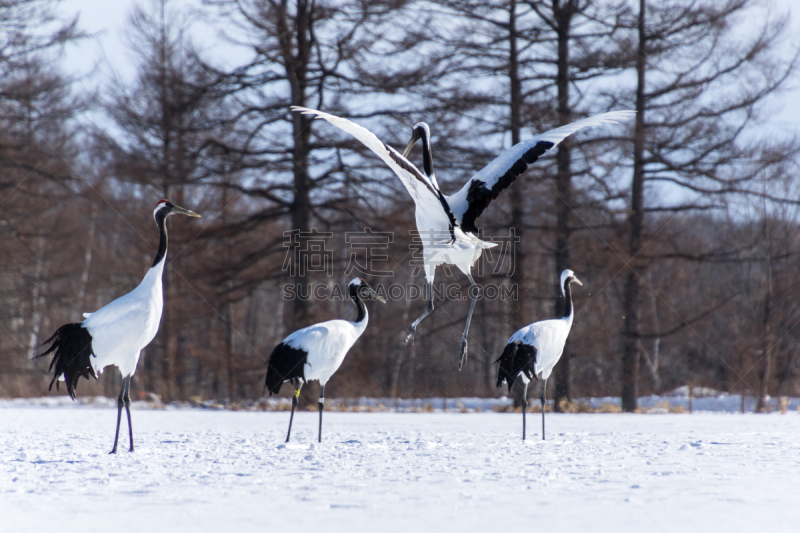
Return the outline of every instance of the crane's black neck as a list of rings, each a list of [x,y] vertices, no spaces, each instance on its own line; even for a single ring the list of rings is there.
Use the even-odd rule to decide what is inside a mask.
[[[565,279],[562,288],[562,294],[565,300],[565,309],[564,313],[563,318],[568,318],[572,315],[573,311],[573,305],[571,291],[571,284],[569,279]]]
[[[151,268],[157,266],[162,261],[163,261],[167,251],[168,241],[168,237],[166,223],[166,219],[168,215],[167,209],[159,209],[154,216],[159,229],[160,237],[159,247]]]
[[[349,293],[357,309],[357,317],[355,321],[356,323],[360,323],[366,318],[367,314],[366,308],[364,303],[361,299],[358,290],[360,286],[358,285],[350,285]]]
[[[423,165],[423,169],[427,177],[433,175],[432,152],[431,148],[430,139],[427,131],[423,127],[421,137],[422,137]]]

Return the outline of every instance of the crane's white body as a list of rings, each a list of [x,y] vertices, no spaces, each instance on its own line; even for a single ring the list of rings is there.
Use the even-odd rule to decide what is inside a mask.
[[[305,351],[308,355],[304,367],[304,375],[305,381],[318,380],[323,387],[341,365],[347,353],[366,329],[368,322],[368,313],[365,308],[365,318],[360,322],[352,322],[340,319],[332,320],[306,327],[296,331],[284,339],[283,343],[291,347]]]
[[[561,356],[573,322],[574,312],[570,316],[557,319],[550,319],[537,322],[524,327],[519,330],[510,337],[507,344],[518,341],[527,345],[536,346],[537,354],[534,364],[534,375],[540,380],[545,380],[550,376],[554,367]],[[527,378],[523,372],[518,375],[527,383]]]
[[[150,268],[141,283],[132,291],[89,315],[82,325],[92,335],[92,345],[95,356],[92,360],[92,365],[98,376],[106,366],[116,366],[123,378],[134,374],[142,350],[152,341],[157,334],[163,310],[162,276],[166,255],[157,265]]]
[[[453,231],[456,239],[450,239],[450,233],[446,230],[427,231],[419,230],[423,246],[423,263],[428,284],[434,281],[436,267],[443,264],[456,266],[464,275],[469,275],[474,264],[480,257],[484,249],[491,248],[498,244],[482,240],[470,233],[466,233],[456,226]],[[418,214],[420,209],[416,208]]]

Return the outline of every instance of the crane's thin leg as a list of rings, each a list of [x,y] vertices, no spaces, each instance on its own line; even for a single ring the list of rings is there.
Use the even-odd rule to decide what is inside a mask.
[[[321,385],[320,392],[320,396],[318,406],[319,404],[319,427],[318,442],[322,443],[321,442],[322,422],[323,411],[324,407],[324,385]]]
[[[126,411],[128,423],[130,444],[129,453],[134,451],[131,416],[129,407],[131,403],[130,394],[130,388],[131,376],[129,376],[124,379],[123,383],[125,395],[124,396],[124,403]]]
[[[413,343],[414,338],[418,324],[425,318],[434,311],[434,298],[433,283],[429,281],[428,288],[429,295],[428,306],[421,316],[414,321],[409,327],[404,341],[404,345],[409,345],[409,343]]]
[[[526,414],[527,398],[527,394],[528,382],[525,382],[523,391],[522,396],[522,406],[523,428],[523,432],[522,439],[525,440],[526,436]]]
[[[290,437],[293,418],[296,406],[297,406],[299,396],[302,385],[301,382],[295,391],[292,398],[292,402],[290,420],[286,441],[287,443],[290,441]]]
[[[113,448],[109,454],[113,454],[116,453],[119,433],[121,418],[121,414],[124,403],[125,384],[125,380],[123,378],[123,383],[118,400],[118,414],[116,426],[116,430],[114,443]]]
[[[461,347],[461,352],[459,370],[461,370],[465,365],[467,361],[467,347],[468,349],[467,341],[468,333],[474,309],[477,299],[479,288],[469,272],[467,275],[471,285],[469,290],[470,292],[471,302],[465,328],[462,336]]]
[[[546,391],[546,378],[543,382],[541,394],[541,398],[542,420],[542,440],[545,440],[545,413]]]

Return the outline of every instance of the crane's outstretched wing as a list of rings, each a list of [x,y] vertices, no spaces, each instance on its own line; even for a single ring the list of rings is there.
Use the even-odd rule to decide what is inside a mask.
[[[563,139],[584,128],[598,125],[611,124],[630,119],[635,115],[635,111],[615,111],[594,116],[551,130],[528,141],[519,143],[498,157],[474,176],[457,192],[447,197],[447,201],[459,225],[463,231],[478,232],[474,223],[488,205],[535,161],[548,150],[559,144]]]
[[[455,224],[455,220],[443,195],[431,181],[410,162],[394,149],[381,141],[371,132],[365,128],[349,120],[319,111],[292,105],[293,111],[323,119],[353,136],[382,159],[394,172],[400,179],[416,204],[417,208],[423,212],[425,221],[435,225],[435,228],[418,228],[422,230],[432,229],[441,230],[451,229]]]

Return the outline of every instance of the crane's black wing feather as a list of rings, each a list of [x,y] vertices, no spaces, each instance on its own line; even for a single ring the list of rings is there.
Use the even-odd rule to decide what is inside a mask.
[[[55,383],[59,390],[58,378],[63,374],[69,395],[74,401],[77,382],[80,377],[87,379],[91,376],[97,380],[97,376],[91,363],[91,357],[95,356],[92,346],[92,337],[88,330],[78,323],[70,323],[60,327],[43,345],[52,343],[49,349],[36,357],[42,357],[51,353],[55,354],[48,370],[55,370],[49,389]]]
[[[463,232],[477,232],[476,221],[489,204],[534,162],[568,136],[584,128],[594,126],[614,123],[632,118],[636,113],[629,111],[617,111],[602,114],[580,120],[544,133],[529,140],[518,143],[499,156],[474,176],[456,193],[446,198],[452,213]]]
[[[536,358],[537,350],[535,346],[525,344],[519,341],[515,341],[506,345],[505,350],[495,363],[499,363],[497,385],[495,386],[501,386],[503,382],[507,383],[509,390],[520,373],[524,373],[529,380],[534,380],[534,375],[533,371]]]
[[[479,179],[470,180],[466,196],[467,206],[462,216],[460,228],[464,231],[471,232],[477,232],[476,221],[492,200],[496,199],[500,193],[511,185],[515,179],[526,171],[529,165],[533,163],[548,150],[554,146],[553,142],[540,141],[524,153],[500,176],[493,176],[485,182]]]
[[[308,352],[304,350],[292,347],[282,342],[275,347],[267,362],[268,367],[266,377],[265,388],[268,389],[271,395],[279,393],[282,385],[286,381],[291,381],[295,386],[299,380],[305,381],[304,374],[304,368],[307,360]]]

